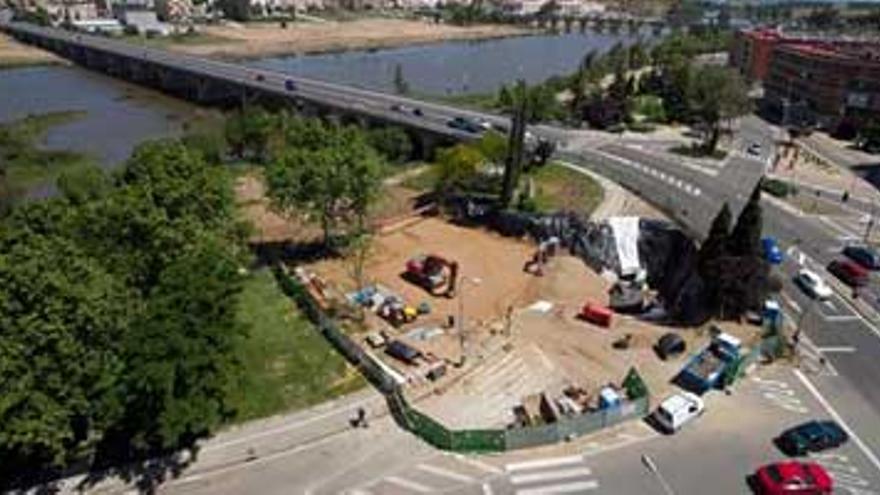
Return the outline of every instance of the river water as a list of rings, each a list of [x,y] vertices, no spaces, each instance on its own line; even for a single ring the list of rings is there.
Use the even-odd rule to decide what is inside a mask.
[[[448,42],[391,49],[355,51],[294,57],[277,57],[246,62],[251,65],[276,69],[306,76],[383,90],[392,90],[395,67],[399,64],[405,79],[413,92],[419,94],[448,94],[495,91],[499,85],[521,78],[534,83],[555,75],[573,72],[587,51],[608,49],[618,42],[628,43],[636,39],[632,34],[599,34],[588,31],[583,33],[537,35],[480,41]],[[46,134],[45,146],[55,149],[68,149],[88,153],[106,167],[112,167],[125,160],[136,145],[144,140],[180,135],[186,122],[207,111],[188,103],[75,67],[55,66],[0,70],[0,122],[8,122],[32,114],[69,110],[84,110],[88,114],[81,119],[53,128]]]

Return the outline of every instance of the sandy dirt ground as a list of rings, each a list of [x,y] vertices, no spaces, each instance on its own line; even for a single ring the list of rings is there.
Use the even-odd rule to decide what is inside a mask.
[[[61,59],[48,52],[19,43],[7,35],[0,34],[0,67],[9,67],[58,63],[62,63]]]
[[[435,24],[423,21],[388,19],[365,19],[345,22],[295,23],[284,29],[274,23],[233,24],[222,26],[209,26],[201,28],[201,32],[219,39],[214,43],[168,44],[170,49],[192,54],[230,58],[247,58],[271,55],[294,54],[387,47],[452,40],[481,39],[527,34],[525,30],[511,26],[485,25],[462,27]]]

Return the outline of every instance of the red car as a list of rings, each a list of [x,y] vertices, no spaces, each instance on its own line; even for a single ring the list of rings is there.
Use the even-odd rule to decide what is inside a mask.
[[[833,260],[827,267],[828,271],[833,274],[843,282],[852,287],[861,287],[867,285],[869,280],[869,271],[855,262],[850,260]]]
[[[824,468],[816,463],[792,461],[786,461],[763,466],[757,470],[755,477],[758,493],[765,495],[831,495],[833,488],[833,483],[831,478]]]

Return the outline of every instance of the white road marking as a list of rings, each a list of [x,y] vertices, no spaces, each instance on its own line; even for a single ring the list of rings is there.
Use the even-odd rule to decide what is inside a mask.
[[[421,470],[438,476],[447,478],[464,483],[471,483],[475,481],[475,479],[469,476],[435,466],[420,464],[416,467]]]
[[[821,394],[818,390],[800,370],[794,370],[794,373],[808,390],[826,410],[831,417],[839,424],[879,472],[880,470],[880,460],[870,449],[864,442],[849,426],[837,412]]]
[[[490,484],[488,483],[483,483],[482,486],[482,490],[484,495],[493,495],[493,491]]]
[[[405,479],[395,476],[388,476],[382,479],[385,481],[397,485],[401,487],[413,490],[422,493],[430,493],[434,490],[429,487],[413,481]]]
[[[825,305],[834,311],[838,311],[836,307],[830,299],[827,300],[823,301],[824,305]]]
[[[503,470],[497,467],[481,461],[477,459],[460,454],[455,454],[454,457],[458,460],[462,462],[470,465],[488,473],[499,474],[503,472]]]
[[[510,481],[515,485],[526,484],[547,481],[555,481],[568,478],[572,478],[590,476],[592,473],[590,469],[586,467],[577,467],[579,468],[560,469],[560,470],[531,473],[519,475],[514,475],[510,477]]]
[[[798,314],[802,312],[800,305],[796,302],[789,296],[785,293],[782,293],[782,297],[787,304],[788,305],[792,308],[794,312],[798,313]]]
[[[572,464],[583,462],[583,456],[579,455],[540,459],[530,461],[526,461],[515,463],[505,465],[506,471],[510,472],[514,471],[550,467]]]
[[[353,489],[345,492],[348,495],[373,495],[369,491],[361,489]]]
[[[817,347],[817,350],[822,353],[852,353],[857,351],[856,347],[848,346],[826,346],[822,347]]]
[[[826,321],[835,322],[857,321],[861,319],[855,315],[822,315]]]
[[[551,495],[575,493],[579,493],[584,491],[597,489],[599,485],[597,481],[586,481],[584,482],[579,482],[553,486],[522,490],[517,490],[515,495]]]
[[[344,405],[319,415],[313,416],[297,422],[288,424],[242,437],[233,439],[223,442],[207,443],[200,448],[201,453],[212,451],[247,442],[259,438],[270,436],[274,436],[280,433],[300,428],[321,420],[344,413],[349,414],[358,407],[362,407],[370,402],[379,400],[382,396],[376,395],[353,403]]]

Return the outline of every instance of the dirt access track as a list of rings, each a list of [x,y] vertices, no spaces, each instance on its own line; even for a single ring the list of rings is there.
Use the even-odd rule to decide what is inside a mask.
[[[388,47],[456,40],[486,39],[527,34],[527,30],[511,26],[493,25],[480,25],[461,27],[414,20],[384,19],[364,19],[344,22],[295,22],[282,29],[278,23],[233,24],[201,27],[199,31],[207,35],[209,39],[203,43],[171,43],[167,45],[169,49],[197,55],[231,58],[249,58],[273,55],[298,54]]]

